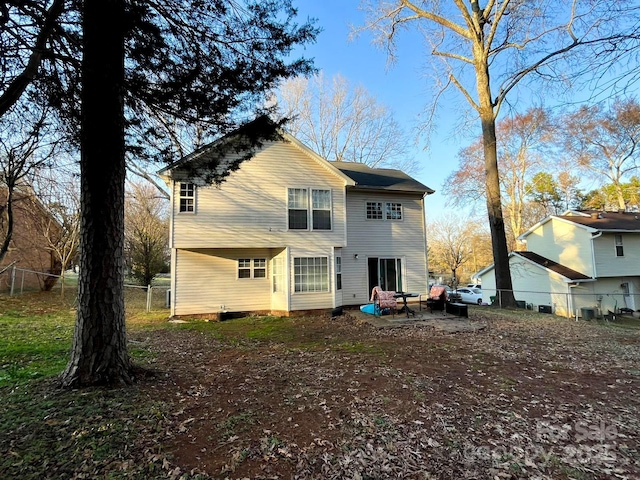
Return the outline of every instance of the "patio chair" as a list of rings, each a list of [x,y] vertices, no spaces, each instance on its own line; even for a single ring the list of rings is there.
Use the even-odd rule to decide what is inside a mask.
[[[394,317],[397,310],[397,300],[395,297],[396,291],[386,291],[382,290],[380,286],[375,286],[372,291],[370,302],[371,300],[376,306],[376,314],[380,315],[384,309],[388,308]]]
[[[448,302],[448,296],[445,287],[437,285],[432,286],[428,297],[425,302],[422,300],[420,300],[420,305],[422,308],[422,303],[426,303],[426,307],[430,310],[430,313],[433,313],[433,310],[445,311],[446,305],[447,300]]]

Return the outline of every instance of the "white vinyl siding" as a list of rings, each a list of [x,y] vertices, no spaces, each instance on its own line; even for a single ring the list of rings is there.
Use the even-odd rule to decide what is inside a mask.
[[[615,236],[618,234],[608,233],[603,233],[603,235],[593,240],[595,255],[597,277],[632,276],[638,276],[640,272],[640,233],[626,233],[622,235],[622,240],[624,244],[624,256],[618,256],[615,246],[616,244]]]
[[[314,160],[294,145],[282,142],[267,142],[254,158],[245,161],[218,186],[197,186],[197,215],[174,215],[172,246],[176,248],[208,248],[214,245],[221,248],[279,248],[286,245],[306,245],[311,241],[316,245],[325,247],[344,246],[346,234],[345,217],[345,180]],[[309,195],[312,190],[323,191],[331,190],[331,230],[289,230],[288,225],[288,188],[306,188]],[[174,191],[175,199],[179,197],[177,182]],[[175,213],[179,207],[174,203]]]
[[[172,297],[175,304],[175,315],[182,315],[218,312],[222,310],[237,311],[269,310],[271,306],[271,293],[270,282],[268,278],[246,279],[237,279],[238,257],[242,256],[246,258],[269,258],[269,250],[252,250],[240,252],[232,250],[207,249],[200,251],[176,250],[176,285]]]
[[[371,257],[386,258],[397,258],[402,260],[403,274],[403,286],[406,291],[420,293],[427,293],[425,240],[423,201],[421,195],[406,195],[391,192],[374,195],[370,193],[349,190],[347,198],[347,213],[349,221],[347,240],[348,248],[342,249],[342,272],[343,300],[345,305],[353,305],[369,302],[370,294],[368,283],[368,270],[367,259]],[[377,202],[383,205],[390,204],[401,205],[403,221],[372,221],[362,212],[367,212],[368,205]]]
[[[528,251],[531,251],[586,275],[591,276],[595,275],[593,263],[592,235],[588,230],[570,222],[556,219],[551,219],[526,237]],[[610,242],[609,244],[609,258],[613,257]]]

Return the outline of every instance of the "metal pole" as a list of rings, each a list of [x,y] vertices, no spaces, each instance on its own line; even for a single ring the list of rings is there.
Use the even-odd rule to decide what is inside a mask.
[[[23,294],[24,292],[24,284],[25,274],[25,270],[22,271],[21,282],[21,286],[20,293]]]
[[[148,285],[147,290],[147,297],[146,312],[149,312],[151,308],[152,289],[152,285]]]
[[[11,279],[10,296],[13,296],[14,294],[15,276],[16,272],[16,268],[17,267],[13,266],[11,275]]]

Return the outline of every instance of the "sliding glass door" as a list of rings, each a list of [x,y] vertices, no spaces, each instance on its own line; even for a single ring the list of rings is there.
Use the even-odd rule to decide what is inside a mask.
[[[376,285],[387,291],[403,291],[402,270],[402,260],[399,258],[389,258],[369,257],[368,260],[369,293]]]

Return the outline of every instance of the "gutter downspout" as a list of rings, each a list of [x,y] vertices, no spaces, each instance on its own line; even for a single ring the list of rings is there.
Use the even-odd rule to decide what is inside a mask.
[[[592,276],[595,280],[597,277],[596,263],[595,256],[595,251],[594,240],[602,236],[603,232],[602,233],[601,231],[591,237],[591,242],[592,246],[591,248],[592,264],[592,268],[593,274]]]
[[[176,284],[177,286],[176,278],[177,252],[174,246],[175,244],[174,232],[175,210],[175,180],[171,180],[170,187],[170,210],[171,212],[169,230],[169,245],[171,254],[170,261],[170,291],[169,295],[170,307],[170,317],[174,317],[176,310]]]

